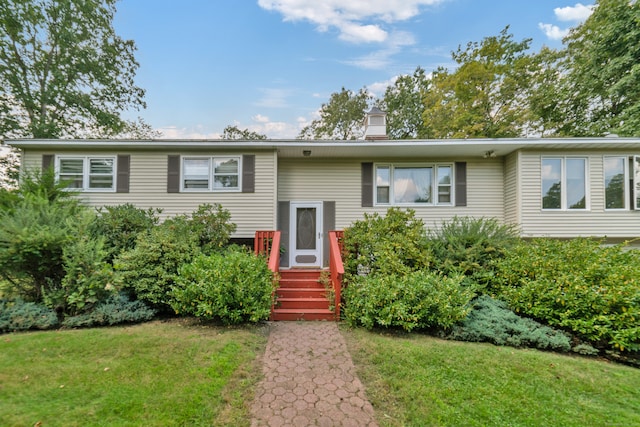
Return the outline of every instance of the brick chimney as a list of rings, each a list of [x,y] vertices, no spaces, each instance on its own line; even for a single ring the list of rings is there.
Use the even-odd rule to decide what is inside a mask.
[[[387,113],[382,111],[376,107],[372,107],[370,111],[366,113],[365,120],[364,140],[387,140],[388,138],[386,130],[386,119]]]

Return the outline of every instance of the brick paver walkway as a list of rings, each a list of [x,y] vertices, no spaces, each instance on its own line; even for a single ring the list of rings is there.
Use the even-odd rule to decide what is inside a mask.
[[[365,395],[363,386],[355,373],[355,368],[343,338],[335,322],[272,322],[263,364],[264,379],[257,387],[252,408],[252,426],[324,426],[377,426],[373,409]]]

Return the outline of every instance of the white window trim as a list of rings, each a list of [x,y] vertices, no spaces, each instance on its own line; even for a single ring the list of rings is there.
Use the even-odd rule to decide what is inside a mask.
[[[379,163],[374,164],[374,206],[378,206],[389,207],[393,206],[410,207],[450,207],[455,206],[455,164],[451,162],[423,163]],[[397,167],[409,167],[431,168],[431,187],[432,203],[394,203],[394,169]],[[450,191],[450,202],[439,202],[438,185],[438,168],[443,166],[450,167],[451,172]],[[377,179],[377,173],[378,167],[389,167],[389,203],[378,202]]]
[[[630,156],[626,155],[607,155],[603,157],[603,193],[604,207],[605,211],[628,211],[630,207],[629,204],[629,196],[630,192],[629,187],[629,166],[630,162],[629,160]],[[624,207],[620,208],[607,208],[606,193],[606,169],[605,167],[607,158],[623,159],[624,186],[623,193]],[[633,160],[634,156],[631,156]]]
[[[217,155],[208,156],[188,155],[181,156],[180,163],[180,192],[197,193],[210,192],[231,193],[242,192],[242,172],[243,168],[242,161],[242,155],[217,154]],[[214,164],[216,158],[233,158],[238,160],[238,186],[231,188],[214,188]],[[193,159],[198,160],[209,159],[208,188],[185,188],[184,183],[184,161]]]
[[[116,192],[117,186],[117,156],[105,155],[92,155],[88,156],[74,155],[57,155],[55,159],[55,171],[56,181],[60,182],[60,164],[61,160],[71,159],[75,160],[79,159],[83,160],[83,167],[82,188],[68,188],[67,191],[94,192]],[[112,178],[112,188],[93,188],[89,187],[90,177],[90,159],[108,159],[113,161]]]
[[[581,156],[542,156],[540,164],[540,202],[541,210],[547,212],[558,212],[562,211],[567,212],[585,212],[591,210],[590,200],[591,193],[589,177],[590,166],[589,157]],[[584,160],[585,164],[584,180],[585,184],[585,208],[577,209],[571,209],[567,207],[566,162],[569,159],[580,159]],[[543,161],[548,159],[557,159],[561,160],[561,182],[562,186],[561,197],[561,208],[545,208],[542,206],[544,197],[543,188],[542,169]]]

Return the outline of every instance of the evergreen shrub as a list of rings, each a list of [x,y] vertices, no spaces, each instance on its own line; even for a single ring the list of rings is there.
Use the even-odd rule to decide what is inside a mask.
[[[435,328],[448,328],[466,317],[471,309],[470,302],[475,293],[469,287],[461,286],[462,276],[449,277],[423,270],[401,275],[382,275],[354,278],[343,291],[345,303],[344,316],[348,323],[354,326],[362,326],[368,329],[379,327],[401,328],[407,331]]]
[[[475,342],[488,342],[498,345],[517,347],[527,347],[565,352],[571,350],[571,341],[569,336],[565,333],[543,325],[531,319],[520,317],[510,310],[506,303],[494,299],[488,296],[484,295],[477,298],[473,304],[473,308],[468,317],[444,334],[444,338],[456,340]]]
[[[64,319],[62,323],[63,327],[73,328],[88,327],[144,322],[153,319],[155,311],[147,306],[141,301],[130,301],[126,294],[120,293],[112,295],[106,300],[95,307],[92,311],[75,316],[71,316]]]
[[[59,326],[58,317],[54,311],[40,304],[32,302],[26,302],[20,299],[12,300],[5,300],[0,300],[0,332],[10,332],[32,330],[45,330],[55,328]]]
[[[550,325],[569,330],[583,340],[588,341],[598,347],[612,347],[621,351],[640,351],[640,251],[627,249],[622,245],[603,247],[599,241],[579,238],[568,240],[539,239],[529,242],[524,242],[514,247],[507,256],[496,263],[495,291],[499,294],[499,298],[506,301],[512,309]]]
[[[245,322],[258,322],[269,318],[274,297],[273,275],[263,257],[258,257],[243,249],[233,247],[223,253],[219,252],[208,255],[203,254],[194,259],[192,263],[184,265],[179,269],[179,274],[173,287],[171,304],[176,313],[183,315],[192,315],[201,318],[220,321],[225,324],[237,324]]]

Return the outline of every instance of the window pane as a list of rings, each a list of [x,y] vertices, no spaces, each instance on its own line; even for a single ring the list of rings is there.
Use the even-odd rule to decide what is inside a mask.
[[[432,183],[432,168],[405,167],[394,169],[394,203],[432,203],[431,193]]]
[[[561,191],[562,159],[542,159],[542,209],[561,209]]]
[[[626,159],[623,157],[606,157],[604,160],[605,186],[605,207],[608,209],[621,209],[625,208],[625,163]]]
[[[586,163],[585,159],[566,159],[566,173],[567,209],[586,209],[586,178],[585,174],[586,170]]]
[[[635,209],[640,210],[640,156],[634,156],[634,172],[633,170],[634,177],[633,182],[634,180],[634,191],[635,205]]]
[[[216,175],[214,179],[214,188],[223,188],[227,189],[232,188],[238,188],[238,175]]]
[[[377,173],[376,180],[376,185],[379,186],[383,186],[387,187],[391,184],[389,184],[390,178],[389,173],[389,169],[388,165],[383,167],[377,167],[376,169]]]
[[[89,176],[89,188],[98,188],[109,189],[113,188],[113,176],[109,175],[99,175],[95,176]]]
[[[451,203],[451,166],[438,166],[438,203]]]
[[[84,159],[60,159],[59,166],[59,180],[64,183],[64,182],[68,182],[67,188],[79,189],[83,189],[83,169]]]
[[[113,174],[113,159],[90,159],[90,174]]]
[[[238,158],[214,158],[214,174],[238,174]]]
[[[376,202],[379,203],[389,203],[389,187],[377,187],[377,195]]]
[[[185,189],[208,189],[209,185],[209,159],[184,159],[183,164],[183,185]]]

